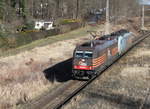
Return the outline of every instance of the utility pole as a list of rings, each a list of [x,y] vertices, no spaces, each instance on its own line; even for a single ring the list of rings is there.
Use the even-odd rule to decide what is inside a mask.
[[[79,10],[79,0],[77,0],[76,3],[76,20],[78,18]]]
[[[109,15],[110,17],[109,12],[109,0],[107,0],[106,3],[106,17],[105,30],[105,34],[109,34],[110,30],[109,32],[110,28],[110,24]]]
[[[31,5],[32,11],[32,18],[34,15],[34,0],[32,0],[32,7]]]
[[[145,28],[144,24],[145,12],[145,8],[143,3],[142,8],[142,26],[141,24],[142,27],[140,28],[144,29]]]
[[[43,4],[41,2],[40,6],[41,10],[40,15],[41,13],[41,19],[43,19]]]
[[[110,23],[109,22],[109,0],[107,0],[106,7],[106,22]]]

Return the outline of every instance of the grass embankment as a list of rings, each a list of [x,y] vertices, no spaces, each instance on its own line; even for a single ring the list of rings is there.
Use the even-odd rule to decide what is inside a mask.
[[[42,46],[54,43],[59,41],[71,39],[83,36],[88,34],[87,31],[88,30],[92,30],[90,31],[95,30],[96,30],[100,27],[98,26],[93,27],[89,26],[85,26],[87,27],[77,29],[77,30],[72,31],[67,33],[54,36],[45,38],[43,39],[37,40],[32,42],[32,43],[25,45],[22,46],[14,49],[9,50],[4,52],[0,52],[0,57],[4,57],[14,55],[21,52],[32,49],[36,47]]]
[[[99,29],[99,25],[98,27],[92,27],[86,26],[88,27],[78,29],[74,31],[68,33],[55,36],[35,41],[27,45],[22,46],[18,48],[2,53],[0,54],[4,56],[13,55],[17,53],[20,53],[16,55],[4,58],[1,58],[0,67],[1,71],[0,76],[1,81],[0,82],[0,109],[14,109],[19,105],[29,102],[34,99],[38,98],[41,95],[45,94],[46,91],[50,92],[56,88],[59,83],[54,80],[59,79],[60,79],[64,81],[64,77],[58,78],[57,78],[53,75],[54,73],[60,76],[62,76],[63,72],[63,69],[60,73],[60,70],[52,72],[45,73],[45,70],[49,69],[51,70],[52,65],[61,61],[65,60],[65,58],[70,58],[72,55],[68,54],[71,53],[75,46],[76,42],[80,41],[80,37],[82,39],[88,34],[86,30],[95,30]],[[50,75],[48,79],[45,74]],[[22,51],[29,50],[31,50],[28,52],[24,52]],[[72,40],[67,40],[67,39],[71,39]],[[66,68],[64,71],[65,71],[66,74]],[[57,44],[52,44],[55,43]],[[44,46],[47,45],[49,46]],[[31,49],[34,48],[36,49]]]

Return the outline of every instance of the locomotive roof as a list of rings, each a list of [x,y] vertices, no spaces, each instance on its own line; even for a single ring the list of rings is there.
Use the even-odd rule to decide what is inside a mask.
[[[115,38],[119,38],[117,37],[124,35],[125,33],[129,33],[129,31],[124,29],[122,29],[116,32],[110,33],[112,34],[105,35],[99,38],[99,40],[111,40]]]
[[[122,29],[116,32],[114,32],[108,35],[105,35],[95,40],[92,40],[88,42],[86,42],[82,44],[77,47],[78,50],[92,50],[96,48],[102,49],[107,47],[108,46],[113,44],[114,43],[115,43],[119,36],[121,36],[125,34],[125,33],[129,33],[130,32],[124,29]]]

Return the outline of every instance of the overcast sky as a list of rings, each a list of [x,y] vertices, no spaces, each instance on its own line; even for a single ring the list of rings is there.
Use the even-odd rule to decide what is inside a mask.
[[[150,0],[139,0],[140,2],[140,4],[149,5],[150,5]]]

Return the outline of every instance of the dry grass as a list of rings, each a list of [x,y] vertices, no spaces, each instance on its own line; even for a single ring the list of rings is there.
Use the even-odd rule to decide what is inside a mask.
[[[140,49],[133,55],[136,57],[141,57],[144,56],[142,57],[146,56],[150,56],[150,51],[149,51],[145,49]],[[142,51],[142,52],[141,53],[141,51]]]
[[[38,46],[40,47],[43,46],[55,43],[55,42],[67,40],[75,38],[79,38],[83,36],[86,36],[87,34],[87,30],[95,30],[99,29],[99,26],[94,27],[86,26],[87,27],[77,29],[77,30],[72,31],[67,33],[54,36],[38,40],[32,42],[32,43],[19,47],[15,49],[9,50],[5,52],[0,52],[0,56],[2,57],[2,56],[4,57],[14,55],[19,53],[22,52],[33,49],[34,48]]]
[[[24,103],[34,98],[45,91],[48,90],[49,87],[53,88],[54,85],[51,84],[45,79],[43,74],[41,73],[35,73],[30,75],[26,76],[28,75],[25,76],[25,75],[19,78],[18,79],[13,77],[14,78],[4,79],[6,80],[2,83],[4,84],[0,84],[0,107],[4,105],[9,104],[10,107],[3,108],[6,109],[11,109],[17,105],[21,103]],[[4,109],[2,108],[0,108],[0,109]]]
[[[49,89],[52,89],[56,87],[57,83],[52,84],[47,80],[42,72],[43,70],[49,66],[53,65],[63,60],[70,58],[75,45],[74,45],[76,41],[80,41],[80,39],[75,39],[77,40],[69,40],[64,42],[60,42],[55,44],[49,45],[45,47],[40,47],[36,48],[28,52],[27,51],[16,55],[17,56],[12,56],[4,58],[1,58],[0,62],[1,66],[0,67],[1,71],[0,76],[1,79],[0,84],[0,98],[1,96],[0,102],[0,106],[2,106],[0,109],[8,109],[12,109],[12,105],[14,108],[17,104],[24,103],[36,97],[44,92]],[[66,49],[64,49],[68,46],[70,46],[70,48]],[[59,48],[59,53],[58,51]]]
[[[41,94],[47,90],[51,89],[51,90],[55,88],[58,84],[56,81],[53,85],[47,80],[46,79],[42,71],[47,68],[59,62],[67,59],[71,57],[76,44],[86,40],[89,40],[88,34],[86,32],[88,28],[82,28],[82,29],[66,34],[60,35],[52,38],[44,39],[34,42],[31,44],[22,47],[17,49],[20,51],[24,51],[20,53],[15,55],[11,55],[14,54],[10,52],[10,56],[8,57],[1,57],[0,60],[0,70],[1,68],[0,77],[1,81],[0,82],[0,109],[10,109],[14,108],[15,109],[18,104],[21,104],[31,100]],[[113,31],[122,28],[122,26],[116,26],[110,30]],[[103,26],[101,26],[96,28],[97,31],[97,29],[100,31],[104,31],[104,30]],[[76,98],[76,102],[82,98],[78,97],[80,98]],[[25,51],[23,50],[27,50],[30,49],[30,51]],[[36,47],[36,46],[40,46],[41,47]],[[90,30],[94,30],[94,27],[93,29]]]
[[[71,57],[76,44],[89,39],[86,32],[85,32],[87,28],[85,28],[80,30],[74,31],[67,34],[60,35],[56,37],[51,39],[52,38],[42,40],[34,42],[34,43],[24,46],[26,47],[19,48],[22,49],[27,48],[31,48],[37,45],[42,44],[44,44],[43,45],[47,43],[49,45],[34,48],[29,51],[24,51],[18,54],[9,56],[10,57],[1,57],[0,60],[0,70],[1,68],[0,77],[1,81],[0,82],[0,98],[1,96],[0,103],[0,109],[10,109],[14,108],[15,109],[17,105],[28,102],[29,101],[35,98],[40,95],[44,92],[48,90],[52,90],[52,89],[56,88],[56,86],[60,85],[60,83],[54,82],[54,84],[51,83],[46,79],[44,73],[43,75],[43,70],[57,63],[65,60]],[[65,41],[60,41],[63,40]]]
[[[124,77],[133,78],[134,77],[138,79],[138,78],[143,79],[144,79],[149,76],[149,74],[150,68],[146,67],[127,67],[123,69],[120,75]]]

